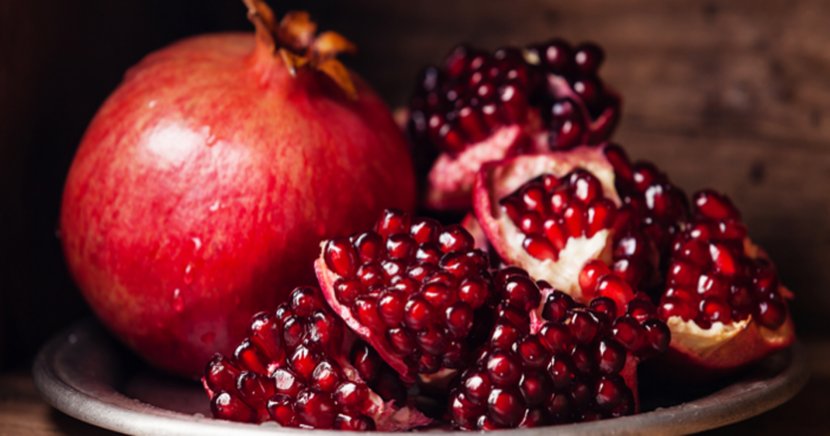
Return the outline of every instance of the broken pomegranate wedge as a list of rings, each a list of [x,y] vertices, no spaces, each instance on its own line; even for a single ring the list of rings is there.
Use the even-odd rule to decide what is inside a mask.
[[[656,312],[647,300],[635,300],[626,312],[619,312],[613,300],[602,297],[593,300],[587,305],[578,304],[566,294],[555,290],[548,295],[542,310],[543,323],[535,329],[529,316],[508,306],[500,308],[491,334],[473,365],[465,371],[450,395],[450,411],[454,427],[470,430],[489,430],[501,428],[527,427],[593,420],[635,413],[638,407],[636,370],[639,360],[666,351],[671,335],[665,324],[656,318]],[[539,288],[547,286],[541,282]]]
[[[756,361],[776,350],[789,346],[794,341],[794,328],[785,302],[793,295],[780,283],[774,266],[763,251],[751,242],[738,211],[727,197],[710,190],[698,192],[693,198],[693,218],[685,226],[674,242],[664,291],[660,299],[659,312],[672,331],[671,356],[673,360],[715,372],[728,371]]]
[[[384,390],[389,391],[387,374],[395,374],[370,353],[365,345],[355,339],[339,318],[328,309],[318,289],[297,288],[290,294],[288,302],[283,304],[273,313],[260,313],[253,318],[248,337],[237,348],[233,357],[217,355],[208,364],[202,382],[210,397],[213,414],[217,418],[245,422],[274,421],[283,426],[307,428],[362,431],[371,430],[405,430],[426,425],[432,421],[419,412],[396,401],[382,396]]]
[[[581,301],[585,300],[578,276],[587,262],[598,259],[609,265],[612,259],[613,237],[621,200],[616,191],[614,167],[606,157],[602,147],[581,146],[572,150],[533,155],[525,155],[484,165],[477,176],[474,189],[474,207],[476,216],[484,232],[495,250],[507,265],[514,265],[526,270],[537,280],[543,280]]]
[[[486,306],[493,297],[493,288],[488,276],[489,260],[485,253],[474,248],[474,238],[459,225],[443,226],[431,219],[414,219],[401,211],[387,210],[379,220],[374,229],[348,238],[333,239],[322,244],[322,253],[314,265],[327,302],[353,331],[369,344],[408,382],[414,382],[418,376],[431,375],[441,376],[440,371],[451,373],[464,367],[474,349],[476,329],[482,325],[481,318],[487,315]]]
[[[482,164],[519,154],[571,148],[583,144],[598,144],[610,136],[620,116],[620,97],[603,84],[597,73],[605,56],[598,46],[588,43],[574,47],[559,38],[545,43],[520,49],[513,47],[502,48],[491,53],[462,45],[454,49],[445,59],[443,67],[428,67],[420,74],[409,108],[408,127],[411,135],[423,154],[430,150],[438,152],[427,175],[425,207],[435,210],[465,211],[470,208],[473,179]]]

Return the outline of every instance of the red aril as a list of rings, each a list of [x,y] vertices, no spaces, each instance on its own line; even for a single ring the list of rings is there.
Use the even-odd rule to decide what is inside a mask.
[[[258,34],[221,34],[192,37],[153,53],[131,69],[91,122],[66,180],[59,232],[70,271],[92,308],[110,330],[152,365],[181,375],[194,376],[214,351],[230,352],[233,343],[242,338],[251,314],[277,305],[293,286],[313,280],[312,262],[321,239],[367,227],[384,207],[411,208],[414,204],[414,177],[407,145],[383,103],[369,87],[335,59],[335,53],[351,49],[349,42],[331,31],[315,36],[315,26],[304,13],[288,13],[280,25],[261,0],[248,0],[250,12]]]

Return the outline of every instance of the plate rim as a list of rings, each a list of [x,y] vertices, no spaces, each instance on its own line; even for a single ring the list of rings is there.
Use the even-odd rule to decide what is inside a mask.
[[[81,340],[92,340],[97,335],[109,339],[109,333],[94,320],[79,321],[52,338],[40,349],[32,368],[34,382],[44,399],[58,410],[84,422],[110,430],[133,435],[174,435],[283,434],[294,436],[312,431],[321,436],[342,436],[345,431],[296,429],[267,425],[237,423],[168,410],[130,398],[110,386],[106,399],[95,396],[90,388],[62,373],[59,366],[61,353],[66,353]],[[542,436],[555,429],[558,434],[662,434],[693,433],[725,426],[759,415],[788,401],[802,389],[810,377],[803,346],[797,340],[791,348],[791,362],[779,373],[765,381],[769,383],[767,388],[761,387],[759,382],[751,382],[730,396],[735,399],[725,403],[715,404],[719,397],[741,385],[737,382],[696,400],[629,416],[590,422],[522,429],[494,430],[492,434],[508,434],[518,436]],[[430,430],[427,433],[455,436],[469,435],[471,432]],[[96,346],[112,355],[112,347],[93,342]],[[374,432],[379,435],[395,435],[401,433],[387,432]],[[98,387],[108,385],[98,379]],[[345,432],[352,435],[359,432]]]

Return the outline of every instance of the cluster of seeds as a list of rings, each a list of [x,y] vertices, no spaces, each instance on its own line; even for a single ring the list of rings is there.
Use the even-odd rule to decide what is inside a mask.
[[[488,272],[489,260],[485,253],[473,248],[473,237],[459,225],[443,226],[431,219],[412,219],[401,211],[388,210],[379,221],[373,230],[347,238],[332,239],[326,244],[323,255],[327,268],[337,276],[333,291],[339,304],[350,310],[354,318],[370,332],[365,338],[371,345],[381,344],[416,373],[429,374],[444,368],[462,368],[474,346],[475,325],[483,328],[478,319],[491,298],[492,286]]]
[[[746,229],[737,210],[727,197],[707,189],[694,195],[693,217],[675,241],[667,277],[666,290],[661,300],[660,309],[663,317],[678,316],[685,320],[694,320],[700,327],[709,328],[713,322],[728,323],[747,319],[751,316],[763,326],[774,329],[782,325],[786,317],[786,305],[779,290],[779,282],[775,268],[766,258],[748,255],[744,244]]]
[[[604,196],[602,184],[594,175],[584,169],[576,169],[560,178],[548,173],[536,178],[523,185],[513,193],[499,201],[503,210],[510,219],[524,234],[523,247],[530,255],[539,260],[558,260],[560,251],[565,248],[570,238],[592,237],[601,230],[610,228],[614,225],[618,206]]]
[[[576,303],[566,294],[552,290],[543,282],[539,282],[534,292],[528,290],[527,295],[548,294],[542,312],[543,323],[537,332],[532,331],[527,312],[505,300],[500,304],[496,323],[489,339],[472,368],[464,372],[460,381],[451,393],[450,404],[453,425],[461,429],[478,430],[534,426],[599,419],[635,413],[635,398],[625,379],[634,368],[626,364],[630,361],[664,352],[668,347],[670,334],[666,325],[657,319],[654,307],[647,299],[638,298],[631,302],[627,312],[618,317],[617,306],[612,299],[602,297],[595,299],[587,306]],[[502,273],[505,281],[526,275],[507,271]]]
[[[232,359],[217,354],[208,364],[203,382],[210,395],[213,414],[219,418],[245,422],[262,422],[272,420],[284,426],[294,427],[369,430],[376,428],[370,413],[370,387],[360,380],[352,380],[343,369],[344,362],[334,358],[340,355],[344,327],[339,319],[327,309],[318,290],[307,288],[297,288],[291,293],[289,302],[280,306],[275,314],[261,313],[254,317],[248,337],[237,348]],[[375,361],[376,373],[382,372]],[[356,349],[360,351],[361,344],[357,342]]]
[[[429,67],[421,72],[410,105],[409,129],[416,139],[432,144],[441,150],[454,154],[486,138],[501,126],[526,123],[530,113],[547,124],[551,148],[569,148],[587,141],[599,142],[607,137],[615,124],[620,102],[606,91],[597,73],[604,58],[602,50],[594,44],[586,43],[575,48],[560,38],[522,49],[513,47],[501,48],[492,53],[462,45],[454,49],[445,60],[443,68]],[[615,116],[609,117],[609,124],[598,129],[600,133],[591,135],[589,124],[606,110],[615,112]],[[550,76],[561,79],[573,92],[566,96],[549,82]]]

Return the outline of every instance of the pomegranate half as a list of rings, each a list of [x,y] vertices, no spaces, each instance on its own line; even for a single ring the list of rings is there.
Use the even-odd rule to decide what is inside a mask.
[[[77,152],[66,182],[60,221],[60,235],[69,268],[89,304],[107,327],[130,347],[155,366],[181,375],[196,376],[215,351],[227,353],[244,337],[251,314],[276,307],[296,284],[314,283],[313,262],[321,239],[367,227],[385,206],[411,210],[415,201],[413,168],[404,138],[381,99],[359,78],[336,60],[337,53],[354,49],[343,37],[330,31],[316,35],[316,26],[305,13],[288,13],[278,24],[271,10],[260,0],[245,0],[257,34],[225,34],[194,36],[153,53],[132,68],[92,121]]]

